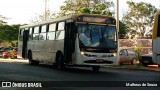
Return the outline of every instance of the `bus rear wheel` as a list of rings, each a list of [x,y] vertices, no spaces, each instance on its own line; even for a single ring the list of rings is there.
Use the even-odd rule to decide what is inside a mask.
[[[39,61],[32,60],[32,52],[30,52],[28,53],[29,65],[38,65],[39,63]]]
[[[98,72],[100,70],[100,66],[92,66],[93,71]]]
[[[63,55],[60,53],[58,55],[57,53],[56,60],[56,68],[59,69],[64,69],[65,67]]]

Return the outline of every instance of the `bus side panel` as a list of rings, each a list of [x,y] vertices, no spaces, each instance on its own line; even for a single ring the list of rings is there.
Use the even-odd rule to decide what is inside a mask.
[[[39,42],[35,41],[30,41],[28,47],[28,49],[32,50],[33,57],[32,55],[33,60],[42,61],[54,63],[55,61],[55,57],[56,53],[54,49],[55,45],[54,46],[55,42],[54,40],[46,40],[44,41],[37,41]]]
[[[39,51],[37,47],[38,47],[37,44],[38,46],[38,41],[33,41],[35,40],[31,41],[28,43],[28,51],[30,49],[32,52],[32,59],[34,60],[38,60],[39,61],[37,56],[38,52]]]
[[[61,40],[55,40],[55,52],[60,51],[63,53],[64,51],[64,40],[63,39]]]
[[[46,51],[46,54],[43,55],[46,55],[46,58],[48,62],[56,63],[55,62],[56,53],[55,48],[55,42],[56,44],[55,40],[47,40],[46,43],[45,47]]]
[[[31,50],[32,52],[32,59],[35,60],[39,61],[38,56],[40,50],[38,50],[39,45],[38,47],[39,43],[39,41],[33,40],[34,41],[29,41],[28,44],[28,50]]]

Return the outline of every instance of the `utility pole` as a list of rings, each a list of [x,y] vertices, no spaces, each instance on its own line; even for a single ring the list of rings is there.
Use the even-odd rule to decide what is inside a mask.
[[[117,30],[119,33],[119,0],[116,0],[116,24]]]
[[[119,0],[116,0],[116,25],[118,36],[118,40],[117,38],[118,42],[117,40],[118,47],[118,51],[117,49],[118,53],[117,52],[118,56],[117,54],[118,60],[118,62],[117,62],[119,65],[119,59],[120,61],[119,54]]]
[[[44,0],[45,4],[45,9],[44,16],[44,20],[47,20],[47,12],[48,6],[47,5],[49,1],[50,0]]]

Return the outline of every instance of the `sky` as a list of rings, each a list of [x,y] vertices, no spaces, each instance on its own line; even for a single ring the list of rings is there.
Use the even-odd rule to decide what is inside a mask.
[[[11,24],[27,24],[31,23],[29,21],[33,18],[39,15],[39,14],[43,14],[43,13],[45,9],[45,5],[44,1],[46,0],[0,0],[0,15],[2,15],[10,19],[6,21],[8,22],[6,23]],[[48,0],[48,8],[52,10],[54,12],[58,12],[60,10],[60,6],[64,4],[64,0]],[[144,1],[142,2],[150,3],[157,8],[159,8],[160,6],[160,0],[132,0],[132,1],[137,2]],[[119,7],[120,13],[126,10],[127,10],[127,6],[126,1],[130,1],[131,0],[119,0]],[[116,0],[115,0],[110,0],[113,1],[115,4]]]

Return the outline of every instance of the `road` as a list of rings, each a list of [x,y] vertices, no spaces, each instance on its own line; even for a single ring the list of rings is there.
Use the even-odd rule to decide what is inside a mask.
[[[34,66],[28,65],[28,61],[24,60],[15,60],[9,59],[11,60],[0,60],[0,81],[36,81],[34,82],[42,81],[40,82],[47,81],[58,81],[66,83],[65,81],[74,81],[72,82],[73,84],[75,80],[75,83],[82,81],[87,81],[82,83],[90,85],[89,83],[95,82],[97,83],[101,83],[104,81],[105,84],[106,82],[106,85],[110,83],[117,84],[123,82],[127,82],[131,83],[132,82],[141,81],[141,83],[145,82],[154,81],[159,81],[158,83],[157,83],[160,88],[160,73],[159,71],[134,70],[113,68],[101,68],[100,72],[93,72],[91,68],[87,68],[81,67],[82,68],[76,67],[68,67],[67,69],[63,70],[59,70],[55,69],[52,65],[47,65],[41,64],[38,66]],[[84,85],[84,86],[80,88],[74,87],[72,88],[68,87],[54,88],[54,90],[67,90],[65,89],[72,90],[96,90],[100,88],[102,88],[99,90],[106,90],[106,88],[110,89],[114,89],[113,88],[109,87],[105,87],[93,86],[91,85],[91,87],[86,89],[86,85]],[[117,90],[117,88],[120,90],[124,90],[124,89],[128,90],[128,87],[120,87],[116,87],[116,84],[114,90]],[[148,88],[151,89],[150,87],[141,87],[140,86],[141,90]],[[21,88],[13,88],[13,90],[15,89],[16,90],[23,89]],[[151,87],[155,89],[160,89],[157,87]],[[48,90],[53,90],[53,88],[48,88]],[[0,88],[0,90],[2,89],[7,90],[4,88]],[[134,90],[135,89],[132,87],[130,88]],[[88,81],[92,81],[92,82],[86,82]],[[140,87],[135,87],[135,88],[139,88]],[[35,87],[34,89],[31,90],[35,90]]]

